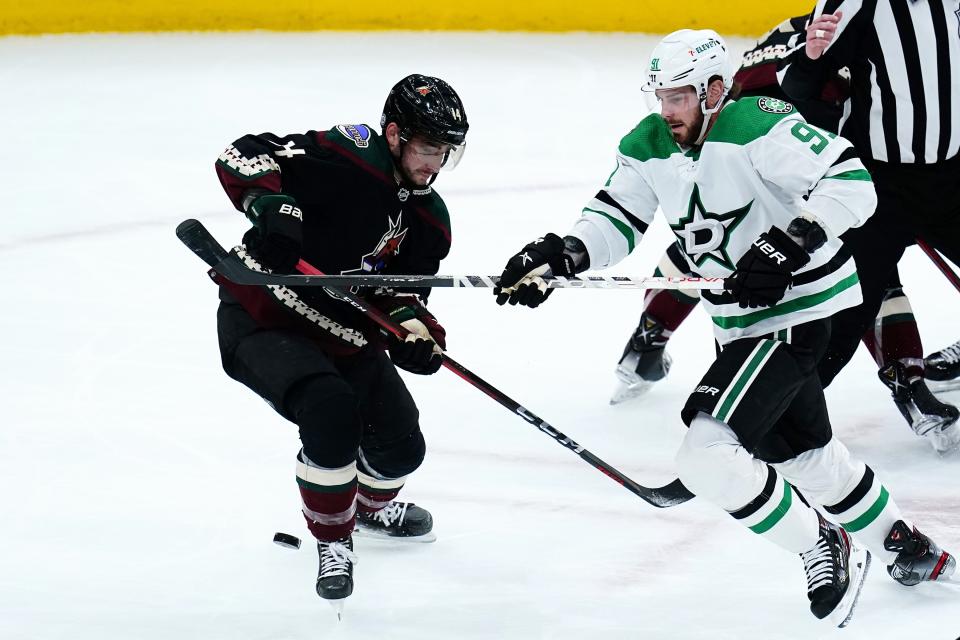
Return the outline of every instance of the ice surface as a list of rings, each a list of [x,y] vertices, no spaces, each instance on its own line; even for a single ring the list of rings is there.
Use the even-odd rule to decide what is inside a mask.
[[[199,263],[173,237],[176,222],[197,216],[225,243],[237,242],[246,224],[225,199],[212,169],[225,144],[247,132],[287,133],[357,121],[376,125],[388,86],[412,71],[450,80],[464,99],[472,127],[465,161],[436,183],[452,211],[454,244],[443,273],[497,273],[514,250],[545,231],[563,233],[611,172],[616,142],[645,114],[639,86],[653,36],[424,34],[273,34],[0,38],[0,114],[4,135],[0,272],[6,299],[0,317],[0,374],[4,403],[0,443],[0,636],[6,640],[406,638],[764,638],[956,638],[960,632],[960,590],[930,584],[911,591],[893,583],[878,566],[869,577],[853,624],[841,633],[822,626],[808,614],[801,563],[699,500],[658,512],[450,373],[407,378],[421,408],[429,455],[404,494],[434,512],[438,542],[397,547],[358,538],[357,588],[341,623],[313,592],[317,558],[303,523],[294,477],[297,431],[220,370],[214,327],[216,292]],[[669,344],[675,363],[668,379],[635,404],[608,405],[619,353],[639,314],[642,292],[560,291],[540,310],[497,308],[489,291],[436,290],[430,305],[447,328],[450,352],[461,362],[637,481],[653,486],[673,479],[672,455],[683,434],[678,408],[713,356],[706,315],[696,311]],[[828,392],[835,430],[856,454],[871,463],[909,516],[946,547],[960,551],[960,458],[941,458],[909,432],[862,351]],[[919,251],[910,250],[901,269],[929,351],[955,342],[960,298]],[[648,275],[669,239],[661,220],[617,273]],[[270,541],[275,530],[306,538],[300,551],[281,549]]]

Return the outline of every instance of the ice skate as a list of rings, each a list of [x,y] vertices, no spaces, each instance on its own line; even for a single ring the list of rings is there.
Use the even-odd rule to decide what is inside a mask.
[[[952,405],[941,402],[933,395],[922,378],[907,382],[902,363],[896,362],[881,368],[878,374],[882,382],[891,389],[894,402],[910,426],[917,435],[927,438],[940,454],[960,447],[960,427],[957,423],[960,411]]]
[[[818,542],[808,551],[800,554],[806,571],[811,612],[819,619],[826,619],[835,626],[845,627],[851,619],[870,564],[870,552],[857,546],[842,527],[828,522],[819,515],[820,535]]]
[[[392,501],[378,511],[372,512],[357,511],[355,533],[362,536],[384,538],[413,542],[432,542],[436,540],[436,535],[432,532],[433,522],[431,514],[426,510],[412,503]]]
[[[667,376],[673,360],[665,351],[667,338],[663,336],[664,326],[644,313],[635,332],[628,341],[615,371],[618,382],[617,386],[610,400],[610,404],[617,404],[643,395],[658,381]]]
[[[924,375],[930,389],[935,392],[940,392],[960,389],[960,341],[957,342],[939,351],[933,353],[926,357],[924,361],[925,370]]]
[[[343,606],[346,598],[352,594],[353,588],[353,566],[357,561],[357,557],[353,550],[352,538],[348,537],[334,542],[318,541],[318,549],[320,565],[316,585],[316,591],[320,597],[330,602],[337,614],[338,618],[342,618]]]
[[[931,540],[916,529],[911,530],[902,520],[897,520],[884,542],[884,549],[898,553],[896,560],[887,567],[888,573],[899,583],[908,586],[914,586],[924,581],[947,581],[956,580],[956,558],[951,554],[942,550]]]

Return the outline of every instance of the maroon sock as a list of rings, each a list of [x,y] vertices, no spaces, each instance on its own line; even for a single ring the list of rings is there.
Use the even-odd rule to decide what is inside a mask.
[[[650,290],[645,297],[644,312],[649,315],[663,325],[667,331],[671,333],[677,329],[697,305],[697,300],[688,296],[678,297],[673,290]]]
[[[336,541],[350,536],[354,530],[357,492],[357,477],[355,463],[339,469],[327,469],[314,466],[305,462],[302,452],[298,457],[297,472],[297,480],[303,504],[302,510],[310,532],[320,541]]]
[[[874,325],[862,336],[862,341],[880,368],[897,361],[903,363],[908,381],[923,376],[923,348],[916,321],[908,300],[899,287],[887,291],[879,314]]]
[[[401,487],[390,489],[379,489],[368,486],[361,483],[358,487],[357,502],[357,510],[369,513],[373,513],[378,511],[384,507],[398,496]]]

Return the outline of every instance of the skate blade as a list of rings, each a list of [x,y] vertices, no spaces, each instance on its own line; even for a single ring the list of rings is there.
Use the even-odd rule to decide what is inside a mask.
[[[925,437],[929,440],[934,448],[939,454],[944,455],[960,449],[960,423],[955,422],[944,427],[928,432]]]
[[[653,386],[654,382],[645,380],[641,378],[632,370],[620,365],[615,369],[615,375],[618,380],[617,386],[613,394],[610,399],[610,404],[614,405],[642,396]]]
[[[935,415],[910,412],[914,420],[911,427],[916,434],[923,437],[927,437],[939,431],[944,431],[956,422],[956,419]]]
[[[851,570],[849,587],[841,601],[828,617],[829,621],[839,628],[844,628],[850,623],[871,563],[871,554],[866,550],[854,545],[851,549],[850,561],[849,565]]]
[[[926,379],[924,379],[929,389],[934,393],[941,393],[960,390],[960,378],[956,378],[951,380],[937,381]]]
[[[358,526],[354,530],[354,536],[371,539],[403,543],[431,543],[437,540],[436,534],[432,531],[422,535],[416,536],[393,536],[379,530],[362,528]]]
[[[609,405],[616,405],[645,395],[654,384],[650,382],[642,382],[638,384],[630,385],[619,383],[616,388],[609,401]]]
[[[332,599],[326,601],[330,604],[337,616],[338,622],[343,620],[344,606],[347,598],[342,598],[340,599]]]

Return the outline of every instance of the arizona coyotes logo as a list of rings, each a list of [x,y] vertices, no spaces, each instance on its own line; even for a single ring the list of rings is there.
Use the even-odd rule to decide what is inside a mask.
[[[378,272],[384,268],[391,258],[399,252],[400,245],[409,229],[402,228],[402,210],[398,215],[396,222],[388,216],[388,230],[384,234],[373,251],[363,256],[360,268],[340,272],[345,275],[350,274],[369,273]]]

